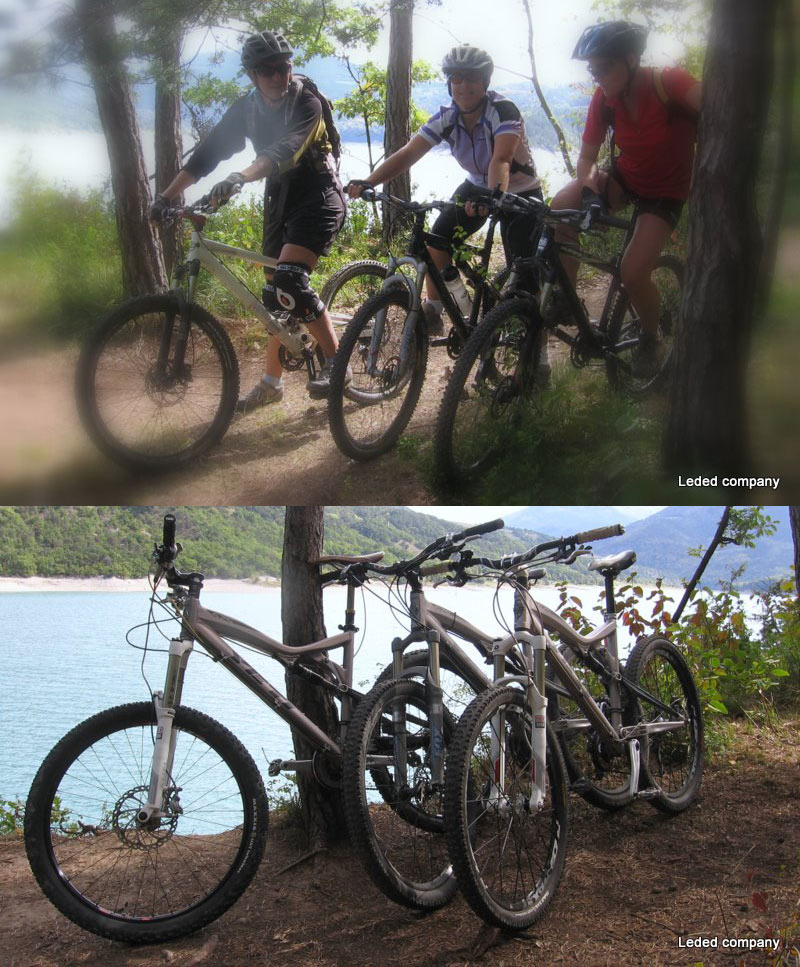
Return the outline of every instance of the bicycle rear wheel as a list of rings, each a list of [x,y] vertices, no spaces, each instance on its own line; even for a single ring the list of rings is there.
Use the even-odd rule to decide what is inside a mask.
[[[684,723],[681,727],[662,731],[651,731],[641,742],[641,768],[640,787],[656,789],[658,794],[648,796],[648,801],[663,812],[676,813],[686,809],[696,796],[701,784],[704,764],[704,730],[701,704],[691,672],[682,654],[672,642],[659,636],[652,636],[638,642],[629,656],[624,672],[624,678],[645,690],[653,700],[638,695],[637,719],[655,725],[672,721]]]
[[[632,360],[641,332],[639,318],[625,295],[620,294],[621,301],[611,317],[608,331],[610,344],[620,348],[606,359],[606,369],[609,382],[615,388],[639,397],[665,384],[671,367],[675,334],[681,304],[684,270],[683,264],[675,256],[661,255],[657,261],[651,277],[660,294],[660,332],[666,348],[662,361],[655,371],[645,376],[635,376],[632,371]]]
[[[554,896],[564,868],[568,830],[568,792],[565,765],[551,729],[547,726],[547,793],[540,809],[531,806],[534,766],[531,749],[532,717],[523,693],[519,688],[493,687],[478,695],[459,721],[448,756],[445,786],[446,836],[453,865],[463,894],[474,911],[490,923],[506,929],[525,930],[543,915]],[[496,762],[492,750],[500,752]]]
[[[153,703],[136,703],[108,709],[79,724],[57,744],[42,764],[32,785],[25,813],[25,845],[31,868],[44,893],[59,910],[83,928],[107,938],[134,943],[161,942],[191,933],[221,915],[243,893],[256,871],[264,850],[268,818],[267,800],[259,771],[240,742],[224,727],[207,716],[189,708],[177,708],[174,724],[176,746],[172,776],[164,792],[161,820],[142,826],[136,813],[147,802],[156,722]]]
[[[121,305],[104,318],[90,336],[79,358],[76,380],[77,399],[83,423],[97,446],[116,462],[136,471],[169,470],[186,464],[205,453],[222,438],[234,415],[239,387],[238,363],[232,343],[220,323],[200,306],[192,305],[189,324],[182,321],[176,296],[165,294],[133,299]],[[180,352],[180,343],[185,340],[185,348]]]
[[[533,391],[540,350],[541,321],[537,303],[532,298],[515,298],[501,302],[485,316],[459,355],[444,395],[437,419],[434,450],[437,474],[447,485],[463,485],[489,467],[509,443],[509,432],[515,427],[522,407]]]
[[[389,450],[401,435],[412,415],[420,394],[426,371],[428,346],[424,324],[419,316],[411,316],[410,295],[406,289],[394,288],[379,293],[367,301],[355,315],[344,333],[334,362],[328,399],[329,422],[334,441],[345,455],[357,460],[371,459]]]
[[[548,716],[563,755],[572,789],[594,806],[614,812],[631,802],[631,765],[627,744],[616,748],[608,745],[589,721],[580,705],[570,697],[551,692],[548,699]],[[607,687],[595,672],[581,666],[572,666],[575,673],[609,718],[610,704]]]
[[[347,732],[342,764],[342,791],[349,836],[373,882],[390,898],[408,907],[433,909],[448,903],[457,889],[443,833],[442,790],[433,787],[430,771],[431,732],[424,686],[413,680],[379,682],[359,703]],[[445,747],[449,744],[455,724],[445,707],[443,727]]]
[[[345,265],[332,275],[323,287],[320,296],[330,315],[335,331],[341,335],[349,324],[357,310],[370,298],[380,291],[382,284],[388,273],[388,268],[384,263],[374,260],[359,260]]]

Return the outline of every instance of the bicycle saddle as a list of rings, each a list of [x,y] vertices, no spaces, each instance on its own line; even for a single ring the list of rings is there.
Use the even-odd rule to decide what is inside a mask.
[[[615,555],[611,555],[601,558],[595,558],[589,565],[589,570],[595,570],[604,575],[609,574],[615,576],[636,562],[636,553],[632,550],[626,550]]]
[[[328,555],[316,558],[310,559],[309,563],[314,564],[340,564],[344,565],[362,563],[376,563],[382,560],[384,556],[384,552],[375,552],[371,554],[357,556],[335,555]]]

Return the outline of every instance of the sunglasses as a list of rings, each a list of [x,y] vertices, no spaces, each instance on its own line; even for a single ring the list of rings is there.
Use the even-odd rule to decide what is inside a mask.
[[[254,71],[257,75],[265,78],[269,78],[275,75],[282,75],[287,76],[291,73],[292,65],[290,62],[282,61],[277,63],[260,66],[255,68]]]
[[[462,72],[454,72],[449,74],[448,77],[449,81],[453,84],[470,83],[475,83],[481,81],[481,76],[479,72],[473,71],[466,71]]]
[[[593,79],[598,80],[608,75],[614,68],[617,62],[612,60],[610,61],[602,62],[594,66],[590,66],[587,68],[590,75]]]

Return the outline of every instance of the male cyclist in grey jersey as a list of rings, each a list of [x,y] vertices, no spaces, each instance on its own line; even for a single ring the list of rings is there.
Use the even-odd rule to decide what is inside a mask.
[[[494,64],[487,52],[471,45],[460,45],[449,51],[441,64],[453,102],[440,108],[406,144],[373,170],[366,179],[352,181],[346,186],[350,197],[358,197],[364,187],[373,187],[390,180],[410,168],[435,145],[447,143],[454,158],[467,174],[467,179],[456,190],[452,200],[466,204],[441,212],[431,230],[442,239],[441,248],[428,247],[433,260],[440,270],[451,264],[453,238],[457,228],[465,235],[471,235],[484,224],[486,217],[479,205],[487,190],[497,189],[540,198],[542,194],[520,111],[511,101],[489,88]],[[508,258],[528,254],[533,223],[529,215],[501,219],[501,231]],[[427,284],[428,299],[422,306],[431,334],[442,331],[442,305],[435,287],[428,277]]]
[[[234,102],[207,137],[198,146],[171,184],[156,197],[149,217],[158,222],[174,198],[225,160],[243,149],[248,139],[257,153],[252,165],[230,175],[211,189],[211,199],[218,204],[226,203],[244,183],[266,179],[263,253],[278,260],[274,271],[265,269],[264,305],[272,311],[289,311],[306,323],[327,359],[319,378],[307,384],[311,397],[326,396],[337,342],[328,312],[308,279],[320,256],[327,253],[344,220],[345,200],[331,154],[320,98],[301,81],[292,77],[292,48],[282,34],[266,30],[248,37],[242,47],[242,64],[255,88]],[[267,347],[266,372],[255,388],[238,402],[240,411],[283,399],[282,367],[279,340],[270,337]]]

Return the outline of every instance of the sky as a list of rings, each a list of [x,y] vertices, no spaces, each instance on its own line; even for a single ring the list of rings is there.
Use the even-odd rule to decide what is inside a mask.
[[[472,525],[489,521],[498,518],[504,518],[525,508],[524,506],[486,505],[478,506],[409,506],[411,510],[461,524]],[[636,519],[644,518],[663,510],[664,506],[619,506],[619,510],[627,512]]]

